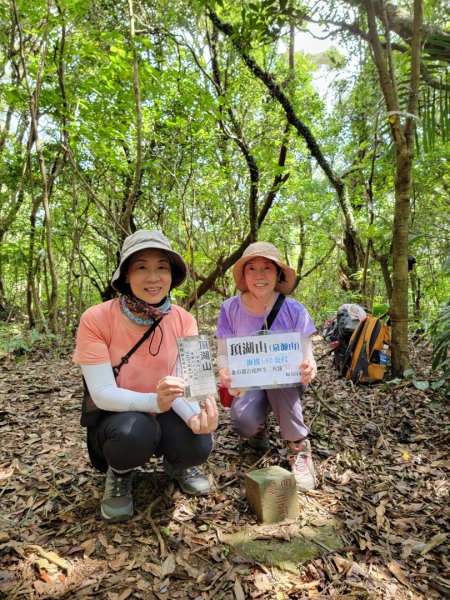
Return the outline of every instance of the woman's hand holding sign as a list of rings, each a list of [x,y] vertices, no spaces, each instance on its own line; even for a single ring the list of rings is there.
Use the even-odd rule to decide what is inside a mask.
[[[218,415],[217,404],[213,396],[206,398],[201,412],[195,415],[188,421],[188,425],[195,434],[200,434],[211,433],[217,429],[218,423]]]
[[[300,369],[301,377],[300,382],[304,384],[308,384],[316,377],[317,373],[317,366],[316,361],[312,358],[305,358],[300,365]]]
[[[242,393],[240,389],[230,387],[232,379],[228,367],[219,369],[218,373],[219,377],[219,381],[221,386],[226,387],[231,395],[239,397]]]

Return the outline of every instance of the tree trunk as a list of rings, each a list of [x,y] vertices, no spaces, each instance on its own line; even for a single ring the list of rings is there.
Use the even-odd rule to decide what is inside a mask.
[[[38,198],[33,200],[33,205],[30,217],[29,249],[28,254],[27,287],[27,309],[29,325],[30,330],[36,326],[36,317],[40,322],[40,328],[46,329],[46,322],[41,303],[38,291],[36,288],[36,277],[39,263],[36,254],[36,246],[35,242],[36,234],[36,217],[40,204],[40,199]],[[32,178],[31,173],[29,178]]]
[[[397,152],[395,186],[395,206],[393,230],[393,255],[392,296],[390,302],[390,314],[392,326],[392,373],[400,377],[409,366],[408,337],[408,258],[409,236],[408,232],[410,212],[410,200],[409,195],[411,180],[412,157],[405,144],[403,151]]]
[[[401,376],[410,367],[408,347],[408,252],[409,240],[408,233],[410,210],[410,196],[412,169],[414,154],[414,139],[420,71],[422,12],[422,0],[414,0],[414,12],[411,45],[410,80],[409,97],[406,111],[402,111],[399,104],[390,40],[390,21],[388,17],[383,18],[386,43],[384,52],[379,38],[375,16],[377,0],[364,0],[363,2],[367,17],[370,43],[373,51],[373,58],[378,74],[381,88],[389,116],[389,121],[396,152],[395,179],[395,203],[393,229],[393,260],[392,293],[390,300],[390,311],[392,330],[392,372],[394,376]]]
[[[380,265],[384,283],[386,288],[387,297],[390,303],[392,296],[392,281],[388,266],[389,259],[390,258],[386,255],[373,254],[374,258]]]
[[[133,213],[137,199],[140,193],[143,173],[143,127],[141,97],[139,75],[139,56],[135,47],[135,16],[132,0],[128,0],[130,36],[130,45],[132,46],[133,66],[133,85],[135,104],[136,130],[136,157],[133,178],[130,177],[130,185],[127,196],[122,207],[120,218],[120,224],[122,229],[121,236],[121,242],[133,231]]]
[[[373,0],[374,15],[383,22],[387,16],[389,22],[390,30],[394,32],[410,46],[414,35],[414,14],[412,17],[410,11],[391,2],[386,2],[383,0]],[[450,31],[429,25],[422,24],[423,51],[433,59],[445,62],[450,63]],[[347,3],[355,7],[359,8],[362,0],[346,0]]]

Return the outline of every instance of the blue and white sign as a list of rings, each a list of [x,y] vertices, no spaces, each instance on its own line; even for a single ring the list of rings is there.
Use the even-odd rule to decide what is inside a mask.
[[[232,379],[231,388],[262,389],[277,387],[290,387],[298,384],[301,376],[299,366],[302,361],[301,339],[299,331],[290,333],[276,333],[239,337],[227,338],[227,350],[230,374]]]

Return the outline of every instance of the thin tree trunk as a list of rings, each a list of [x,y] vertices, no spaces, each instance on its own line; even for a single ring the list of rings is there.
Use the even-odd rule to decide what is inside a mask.
[[[34,198],[32,210],[30,216],[30,226],[27,275],[27,309],[29,325],[30,330],[36,326],[36,318],[40,323],[40,328],[46,329],[46,320],[42,309],[40,296],[36,287],[36,278],[39,262],[36,252],[36,217],[40,204],[40,198]],[[29,167],[30,173],[30,182],[32,178],[31,163]]]
[[[219,119],[219,124],[221,129],[226,137],[234,142],[239,148],[246,162],[249,174],[250,184],[249,188],[248,209],[248,213],[250,236],[251,243],[257,241],[259,228],[258,223],[258,204],[260,177],[260,173],[258,165],[254,156],[245,138],[243,130],[231,107],[226,110],[233,129],[231,132],[223,117]],[[218,29],[214,26],[212,35],[210,41],[213,82],[219,95],[225,97],[226,91],[222,83],[217,53],[217,47]],[[221,104],[219,108],[221,115],[223,112]]]
[[[133,4],[133,0],[128,0],[129,14],[130,38],[130,43],[132,47],[133,63],[133,84],[135,103],[136,129],[136,157],[133,177],[131,181],[131,186],[123,207],[120,218],[121,232],[122,242],[124,237],[132,232],[133,213],[135,205],[140,193],[143,170],[143,144],[142,121],[142,112],[139,73],[139,58],[135,46],[136,41],[135,36],[135,17]]]
[[[392,326],[392,370],[394,375],[402,376],[405,370],[409,368],[408,331],[408,264],[410,201],[410,194],[412,158],[406,148],[402,154],[397,151],[395,184],[395,201],[393,235],[393,256],[392,293],[389,310]]]
[[[21,27],[16,2],[13,0],[13,7],[15,20],[19,36],[20,44],[19,49],[29,101],[29,109],[31,120],[31,128],[30,143],[34,143],[38,160],[42,188],[40,198],[44,209],[45,219],[46,249],[51,281],[51,289],[48,310],[48,316],[50,329],[53,333],[57,333],[58,329],[57,312],[58,290],[58,280],[53,253],[52,241],[51,220],[49,204],[49,184],[44,156],[42,150],[41,141],[39,137],[39,128],[38,105],[40,91],[40,87],[47,53],[47,45],[45,45],[41,55],[37,72],[35,86],[32,91],[28,77],[28,70],[25,58],[25,52]],[[49,13],[45,22],[45,27],[48,28]],[[48,30],[46,30],[45,35],[46,43]],[[32,175],[30,162],[30,178]],[[28,150],[31,152],[31,144]]]
[[[388,255],[379,255],[374,253],[374,258],[380,265],[381,272],[383,277],[384,285],[385,283],[387,297],[390,303],[392,296],[392,280],[388,265],[389,259]]]
[[[408,344],[408,258],[409,238],[408,234],[410,211],[410,196],[414,150],[414,140],[420,71],[422,12],[422,0],[415,0],[411,49],[410,84],[410,94],[406,113],[401,111],[398,103],[391,57],[384,55],[378,35],[375,17],[375,0],[364,0],[364,5],[367,15],[370,41],[382,91],[384,96],[396,152],[395,187],[395,203],[393,229],[393,261],[392,292],[389,311],[392,325],[392,371],[395,376],[402,376],[405,370],[410,367]],[[389,23],[385,17],[386,39],[389,40]],[[386,46],[386,53],[390,52],[389,42]]]

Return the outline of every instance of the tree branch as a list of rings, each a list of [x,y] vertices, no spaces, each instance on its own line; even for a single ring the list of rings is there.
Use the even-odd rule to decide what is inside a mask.
[[[325,263],[329,258],[333,252],[337,244],[333,242],[332,246],[328,249],[326,253],[315,263],[313,267],[312,267],[302,275],[297,274],[296,281],[294,287],[295,290],[299,284],[301,280],[307,277]]]
[[[363,259],[364,252],[354,219],[352,209],[346,194],[344,183],[332,169],[322,152],[316,140],[311,131],[297,115],[291,103],[273,76],[262,69],[252,57],[248,55],[243,39],[235,31],[231,24],[222,22],[214,10],[209,8],[208,13],[211,20],[218,30],[224,33],[230,40],[239,53],[242,59],[255,77],[262,81],[272,95],[280,104],[283,108],[289,123],[293,125],[306,144],[309,150],[327,177],[330,183],[336,191],[345,220],[345,232],[348,267],[354,272],[359,268],[359,264]]]

